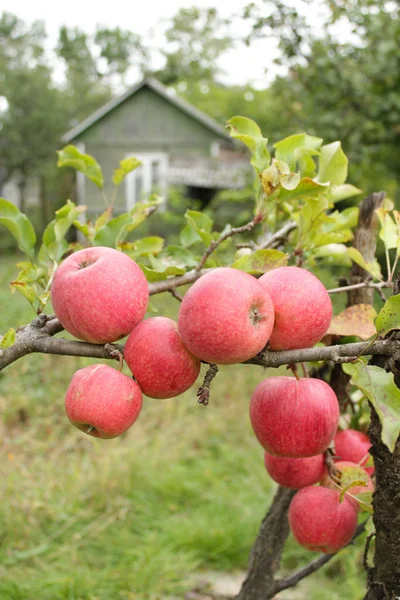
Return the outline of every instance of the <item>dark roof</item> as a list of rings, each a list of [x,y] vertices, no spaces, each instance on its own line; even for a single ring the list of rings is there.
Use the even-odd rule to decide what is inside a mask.
[[[219,136],[227,140],[232,141],[224,128],[213,119],[181,98],[170,93],[166,87],[156,80],[152,78],[147,78],[129,88],[121,95],[113,99],[105,104],[80,123],[61,137],[63,143],[69,143],[94,124],[100,120],[125,101],[144,87],[148,87],[166,100],[171,104],[177,107],[207,128]]]

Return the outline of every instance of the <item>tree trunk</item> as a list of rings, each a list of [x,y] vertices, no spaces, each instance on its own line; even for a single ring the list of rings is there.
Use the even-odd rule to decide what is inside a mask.
[[[19,204],[19,208],[21,212],[25,212],[25,204],[26,204],[25,200],[26,200],[25,196],[26,184],[26,180],[25,175],[22,175],[20,180],[18,184],[20,195]]]
[[[274,597],[275,591],[275,583],[274,576],[279,567],[283,548],[289,533],[289,527],[287,514],[291,500],[296,492],[279,486],[267,515],[262,522],[258,535],[250,555],[248,575],[236,600],[268,600]]]

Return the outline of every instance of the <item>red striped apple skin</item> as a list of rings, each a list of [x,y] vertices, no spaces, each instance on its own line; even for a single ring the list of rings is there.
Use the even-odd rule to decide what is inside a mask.
[[[250,404],[250,418],[253,429],[261,445],[270,453],[277,456],[283,456],[295,458],[304,458],[323,453],[329,446],[337,430],[339,419],[339,405],[335,394],[330,386],[324,381],[311,378],[302,378],[298,380],[293,377],[283,377],[270,377],[262,381],[256,388],[252,396]]]
[[[289,522],[290,528],[297,542],[306,549],[330,554],[338,551],[349,543],[354,535],[357,527],[357,510],[352,502],[346,497],[339,503],[340,492],[320,486],[304,487],[295,494],[289,508]]]
[[[295,458],[274,456],[267,452],[264,453],[264,463],[267,471],[271,478],[281,486],[296,490],[318,483],[327,473],[323,454],[305,458]]]
[[[178,321],[179,332],[185,345],[190,352],[205,362],[221,364],[231,364],[243,362],[253,357],[264,348],[268,341],[272,330],[274,319],[274,311],[271,299],[257,279],[247,273],[231,268],[218,268],[202,276],[186,293],[181,304]]]
[[[195,383],[201,367],[201,361],[187,350],[183,343],[178,331],[177,324],[171,319],[164,317],[152,317],[139,324],[129,336],[124,349],[124,357],[128,365],[139,384],[144,394],[152,398],[168,398],[175,397],[185,392]]]
[[[270,350],[278,350],[299,349],[313,346],[322,339],[328,330],[332,317],[332,304],[326,289],[317,277],[303,268],[291,266],[277,268],[263,275],[259,280],[271,296],[275,312],[275,323],[270,339]]]
[[[139,416],[142,406],[142,393],[138,384],[131,378],[104,364],[95,364],[77,371],[74,375],[68,388],[65,399],[65,408],[68,419],[76,427],[92,436],[106,439],[117,437],[129,429]]]
[[[76,252],[69,256],[57,269],[51,288],[52,303],[57,317],[65,329],[74,336],[85,341],[101,344],[115,341],[129,334],[132,330],[143,318],[147,308],[149,293],[147,281],[139,266],[129,256],[111,248],[93,247]]]
[[[374,467],[364,467],[370,457],[368,453],[371,447],[371,443],[368,437],[365,433],[352,429],[345,429],[337,432],[334,439],[335,445],[335,453],[339,460],[351,461],[358,464],[363,467],[370,476],[372,476],[374,472]]]

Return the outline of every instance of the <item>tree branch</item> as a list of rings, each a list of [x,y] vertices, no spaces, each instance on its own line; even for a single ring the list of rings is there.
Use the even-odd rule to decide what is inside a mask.
[[[244,233],[252,230],[261,220],[261,216],[256,215],[253,220],[246,224],[240,227],[230,229],[220,236],[217,240],[213,240],[205,251],[200,261],[196,267],[194,272],[198,273],[204,266],[206,262],[209,257],[216,249],[221,243],[233,236],[237,234]]]
[[[365,281],[360,283],[359,283],[327,290],[328,294],[332,294],[351,291],[360,289],[365,288],[370,288],[380,290],[383,288],[393,288],[393,282],[384,282],[374,283],[370,281]]]
[[[300,581],[318,570],[338,554],[340,551],[334,554],[325,554],[313,560],[309,564],[285,579],[276,581],[274,589],[275,594],[289,588],[297,585]],[[364,532],[366,525],[369,520],[369,518],[357,526],[355,534],[348,545],[352,544],[356,538]]]
[[[257,249],[265,249],[274,248],[287,238],[288,234],[292,231],[297,228],[297,223],[293,221],[289,221],[280,229],[276,232],[263,244],[259,245]]]

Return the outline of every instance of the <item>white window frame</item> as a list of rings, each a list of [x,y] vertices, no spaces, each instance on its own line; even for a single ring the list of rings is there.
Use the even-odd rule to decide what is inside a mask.
[[[143,163],[142,165],[128,174],[125,180],[126,202],[127,210],[130,211],[141,198],[136,198],[135,189],[136,177],[138,169],[141,169],[143,177],[143,186],[142,191],[144,195],[148,195],[151,193],[153,184],[151,178],[151,165],[153,161],[160,161],[160,180],[159,184],[160,188],[160,192],[165,198],[167,190],[168,155],[165,153],[158,153],[151,152],[147,153],[131,153],[126,155],[125,159],[134,156]]]

